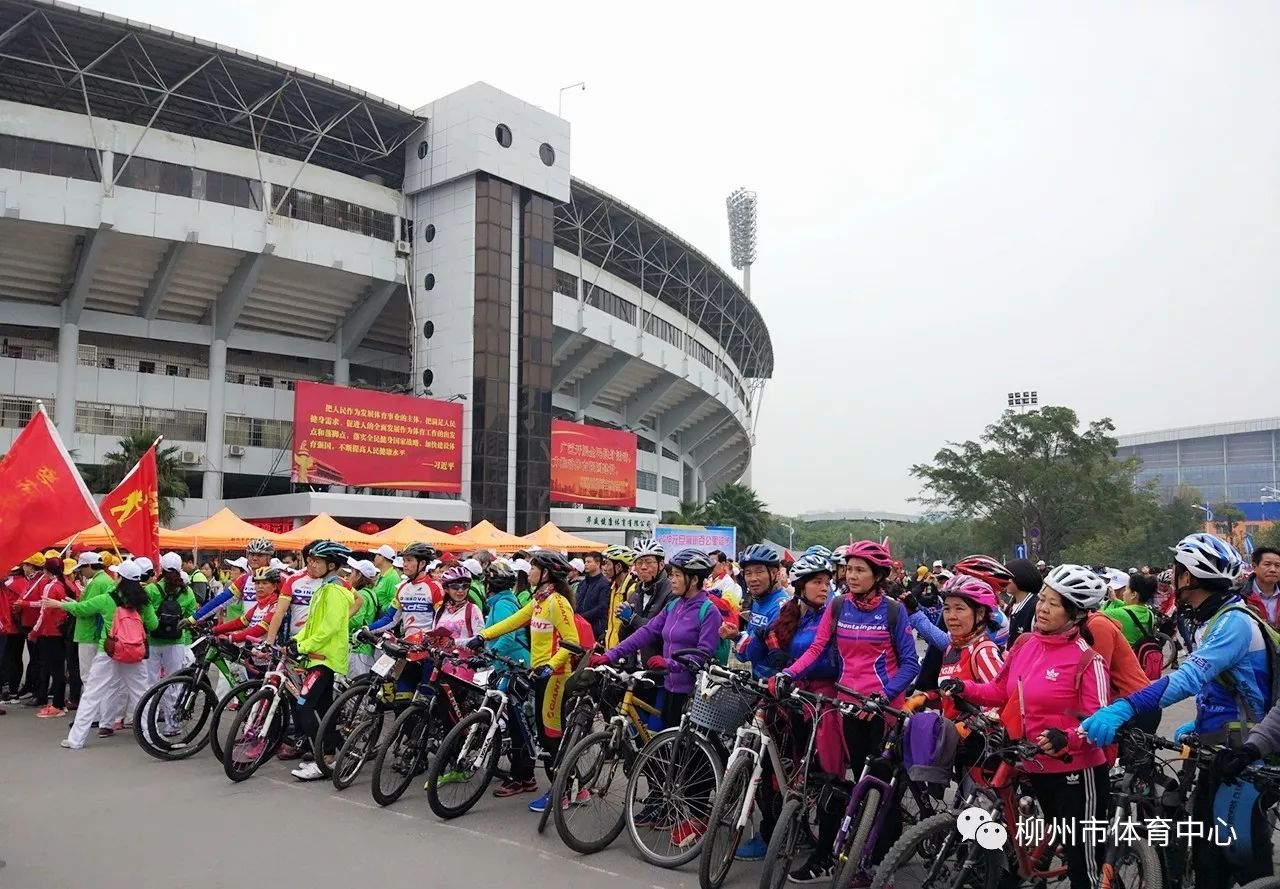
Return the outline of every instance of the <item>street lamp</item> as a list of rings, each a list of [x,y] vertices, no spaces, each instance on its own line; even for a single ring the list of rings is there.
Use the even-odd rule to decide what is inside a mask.
[[[731,193],[726,200],[731,248],[731,262],[735,268],[743,271],[743,290],[750,298],[750,269],[757,257],[757,196],[755,192],[741,187]]]
[[[793,526],[785,522],[780,522],[781,526],[786,528],[789,532],[788,549],[793,551],[794,547],[794,530]]]
[[[1266,522],[1265,508],[1265,504],[1269,502],[1280,502],[1280,489],[1273,486],[1264,486],[1260,488],[1261,494],[1260,501],[1262,512],[1262,520]]]
[[[1193,504],[1193,508],[1204,512],[1205,516],[1205,521],[1211,523],[1214,521],[1214,514],[1211,508],[1206,505],[1201,504]]]
[[[558,105],[558,109],[557,116],[562,117],[563,103],[563,96],[566,91],[578,88],[585,92],[586,85],[584,80],[583,82],[579,82],[563,87],[559,90]]]

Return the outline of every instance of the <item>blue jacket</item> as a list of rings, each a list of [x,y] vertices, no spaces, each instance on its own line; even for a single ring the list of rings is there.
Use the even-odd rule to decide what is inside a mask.
[[[786,653],[785,661],[776,669],[785,669],[806,652],[813,642],[821,622],[830,618],[825,606],[821,610],[807,612],[802,616]],[[828,644],[819,660],[805,675],[806,680],[834,682],[840,674],[839,660],[833,639]],[[754,664],[766,664],[769,652],[766,640],[768,629],[761,633],[751,635],[744,652],[744,659]]]
[[[526,630],[518,630],[504,635],[488,642],[487,647],[501,655],[530,664],[531,658],[528,644],[529,638]],[[508,589],[493,593],[487,599],[487,614],[485,628],[491,627],[513,615],[521,609],[513,590]]]
[[[694,676],[679,664],[670,660],[672,653],[679,650],[697,648],[707,653],[709,661],[714,660],[719,641],[719,630],[722,623],[720,611],[710,601],[706,592],[701,590],[686,599],[671,598],[672,605],[666,607],[606,654],[609,660],[615,662],[640,651],[660,644],[662,656],[668,661],[668,672],[664,683],[667,690],[676,693],[688,693],[693,690]]]
[[[779,588],[751,602],[750,611],[744,610],[748,623],[745,638],[740,640],[738,648],[739,657],[747,660],[746,651],[752,638],[758,635],[763,636],[776,620],[782,607],[789,599],[788,593],[783,588]],[[769,666],[762,660],[752,661],[752,673],[755,678],[762,679],[770,677],[777,671]]]
[[[951,638],[942,621],[941,614],[936,618],[930,617],[923,608],[909,616],[909,622],[913,630],[933,647],[944,651],[951,645]],[[990,640],[1003,647],[1008,639],[1008,618],[998,610],[992,614],[992,621],[987,631],[987,635]]]
[[[576,596],[577,613],[590,623],[596,639],[601,640],[605,638],[608,619],[608,611],[611,595],[610,581],[601,573],[594,576],[583,576],[579,583]]]

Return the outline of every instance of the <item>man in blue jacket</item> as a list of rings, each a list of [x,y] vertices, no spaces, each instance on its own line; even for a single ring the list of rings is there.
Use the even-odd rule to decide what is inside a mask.
[[[577,591],[577,613],[590,623],[596,640],[604,640],[606,635],[610,597],[610,582],[602,572],[603,555],[598,552],[589,552],[584,557],[584,575],[579,584]]]
[[[782,585],[782,553],[775,546],[765,543],[751,545],[744,553],[741,564],[750,603],[747,610],[743,612],[747,620],[746,630],[738,636],[737,645],[739,657],[745,659],[746,648],[752,636],[766,632],[776,619],[789,596]],[[763,661],[752,663],[752,672],[756,679],[769,678],[776,670]]]

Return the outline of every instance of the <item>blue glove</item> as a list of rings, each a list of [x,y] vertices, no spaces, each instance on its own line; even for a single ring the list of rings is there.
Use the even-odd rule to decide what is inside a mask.
[[[617,615],[622,622],[629,623],[633,618],[635,613],[633,608],[630,603],[623,602],[618,608]]]
[[[1081,727],[1091,742],[1103,746],[1113,743],[1120,728],[1135,715],[1134,707],[1127,701],[1122,699],[1099,710],[1082,722]]]
[[[1195,729],[1195,721],[1193,720],[1178,726],[1173,733],[1173,741],[1180,743],[1185,739],[1187,735],[1194,733]]]
[[[532,671],[532,677],[536,680],[542,680],[547,679],[553,675],[553,668],[549,665],[544,665]]]

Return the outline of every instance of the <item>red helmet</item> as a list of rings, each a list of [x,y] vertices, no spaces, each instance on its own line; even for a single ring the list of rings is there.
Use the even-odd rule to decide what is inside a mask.
[[[1008,583],[1014,579],[1012,573],[1002,564],[992,557],[984,555],[972,555],[957,562],[954,567],[955,574],[960,574],[975,578],[985,583],[994,591],[1003,591]]]
[[[846,560],[857,558],[862,560],[873,566],[888,570],[892,567],[893,561],[887,548],[878,542],[871,540],[861,540],[851,545],[846,551]]]
[[[972,576],[956,574],[944,584],[940,594],[944,599],[948,597],[962,597],[977,606],[984,606],[993,612],[997,609],[996,598],[992,589],[988,584]]]

